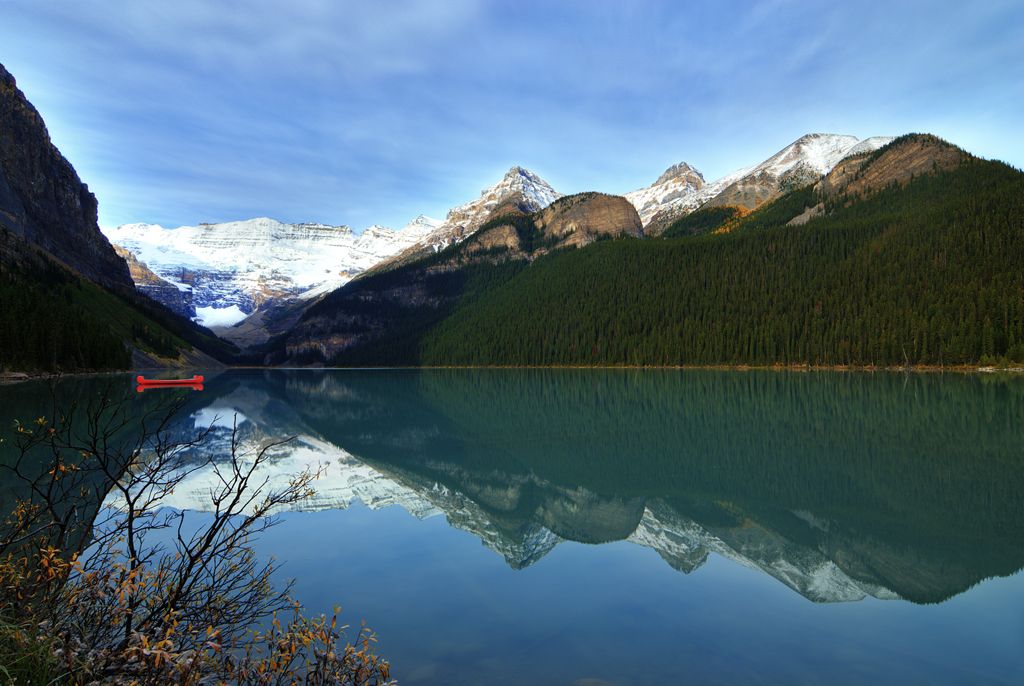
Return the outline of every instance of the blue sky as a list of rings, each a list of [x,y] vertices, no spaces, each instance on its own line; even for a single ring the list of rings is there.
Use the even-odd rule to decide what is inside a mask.
[[[473,0],[224,2],[61,2],[0,0],[0,58],[48,122],[52,137],[99,198],[101,225],[147,220],[172,226],[266,215],[288,221],[400,226],[420,212],[441,217],[449,207],[472,198],[514,164],[526,165],[564,192],[595,190],[620,193],[650,184],[668,165],[685,159],[711,179],[765,158],[804,133],[822,131],[866,136],[921,131],[936,133],[979,155],[1024,165],[1024,2],[954,2],[642,2],[478,2]]]

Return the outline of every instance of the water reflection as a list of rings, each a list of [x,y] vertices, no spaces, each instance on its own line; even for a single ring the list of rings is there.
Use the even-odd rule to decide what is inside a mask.
[[[216,423],[215,441],[206,448],[223,452],[236,416],[243,440],[252,446],[294,435],[294,441],[278,449],[268,478],[284,480],[307,465],[324,464],[326,471],[306,509],[341,509],[358,500],[373,509],[397,504],[419,518],[443,515],[453,527],[470,531],[516,570],[537,564],[564,540],[595,544],[625,540],[653,549],[674,569],[690,574],[714,553],[769,575],[814,602],[855,601],[869,596],[925,603],[944,601],[988,577],[1010,575],[1024,566],[1024,425],[1024,383],[1017,378],[709,372],[491,371],[303,371],[229,372],[210,379],[203,394],[192,394],[177,430]],[[201,510],[208,506],[209,474],[197,473],[173,495],[171,506]]]

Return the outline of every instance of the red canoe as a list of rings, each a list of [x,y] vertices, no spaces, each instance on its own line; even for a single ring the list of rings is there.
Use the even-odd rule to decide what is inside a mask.
[[[196,375],[191,378],[185,379],[147,379],[140,375],[135,379],[139,385],[164,386],[195,386],[204,382],[204,377],[201,375]]]

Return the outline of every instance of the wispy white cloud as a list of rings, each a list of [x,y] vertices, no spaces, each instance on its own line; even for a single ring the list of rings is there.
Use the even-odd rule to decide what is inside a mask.
[[[621,192],[648,183],[670,164],[685,158],[713,177],[765,157],[806,131],[829,130],[866,136],[930,128],[983,154],[1024,164],[1024,145],[1017,134],[1024,82],[1018,63],[1023,10],[1019,3],[857,2],[815,5],[787,0],[751,3],[479,2],[472,0],[229,2],[14,2],[0,4],[0,56],[43,112],[56,141],[99,195],[103,222],[150,221],[173,225],[262,214],[364,226],[377,222],[398,225],[421,211],[436,215],[471,196],[513,162],[531,166],[566,192],[594,188]]]

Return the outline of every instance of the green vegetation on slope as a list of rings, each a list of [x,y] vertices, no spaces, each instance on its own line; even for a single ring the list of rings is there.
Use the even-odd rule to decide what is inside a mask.
[[[76,275],[12,237],[0,234],[0,254],[8,256],[0,265],[0,370],[37,371],[71,371],[125,369],[131,366],[131,347],[162,357],[175,357],[182,351],[195,346],[216,357],[225,358],[231,354],[233,347],[140,294],[116,294]]]
[[[731,206],[717,206],[701,208],[676,220],[662,233],[662,237],[669,238],[683,237],[710,233],[732,220],[737,218],[739,214],[739,208]]]
[[[108,369],[127,368],[130,364],[130,353],[109,325],[94,318],[83,303],[91,300],[98,288],[53,265],[47,271],[30,275],[21,269],[5,269],[0,272],[0,367],[18,370],[43,370]]]
[[[998,162],[972,160],[952,171],[920,176],[905,186],[893,186],[850,204],[832,203],[829,214],[798,227],[784,224],[816,201],[810,188],[798,189],[742,219],[730,234],[652,241],[605,241],[580,250],[548,255],[489,292],[460,307],[427,334],[415,357],[425,364],[571,365],[786,364],[858,365],[963,364],[1001,359],[1024,360],[1024,174]]]
[[[336,335],[363,340],[362,344],[346,349],[331,359],[331,364],[342,366],[371,366],[416,365],[421,363],[420,353],[423,338],[458,306],[468,304],[474,298],[487,293],[508,280],[525,267],[525,262],[477,263],[458,269],[443,268],[443,263],[463,251],[463,245],[457,244],[426,258],[393,270],[367,275],[346,287],[334,291],[308,311],[304,319],[330,318]],[[322,361],[316,348],[299,352],[290,351],[290,362],[299,364]],[[270,342],[268,348],[274,351],[268,359],[273,363],[282,361],[286,336]],[[299,329],[298,337],[316,337],[319,333],[315,326],[311,329]]]

